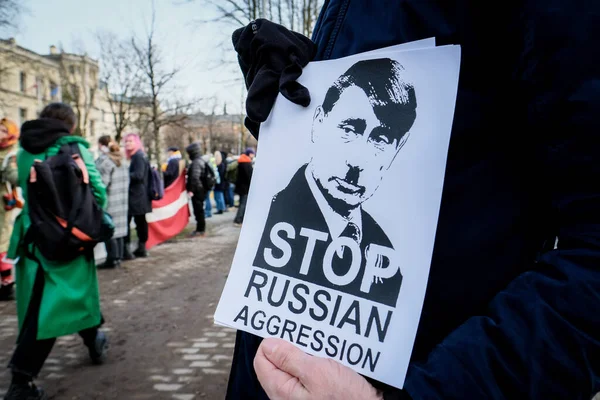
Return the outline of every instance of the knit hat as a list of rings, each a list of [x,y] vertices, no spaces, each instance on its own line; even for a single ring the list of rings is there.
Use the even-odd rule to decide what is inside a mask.
[[[253,148],[247,148],[244,153],[245,154],[248,156],[253,155],[255,155],[255,152]]]
[[[179,151],[179,148],[175,146],[172,146],[168,148],[168,151],[171,152],[175,152]]]

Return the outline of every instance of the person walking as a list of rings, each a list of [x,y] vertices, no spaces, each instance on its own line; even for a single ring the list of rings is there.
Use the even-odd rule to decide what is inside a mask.
[[[93,256],[83,254],[68,262],[48,261],[32,243],[26,243],[25,236],[31,225],[27,201],[28,197],[27,184],[31,168],[35,162],[57,155],[63,146],[75,146],[87,170],[92,193],[98,205],[103,208],[106,204],[106,192],[99,173],[96,168],[86,140],[78,136],[72,136],[76,126],[77,118],[71,107],[61,103],[53,103],[43,108],[39,119],[26,122],[22,127],[20,140],[21,148],[17,156],[18,175],[25,202],[23,210],[16,221],[9,249],[8,258],[16,260],[17,310],[19,322],[19,333],[16,347],[9,364],[12,374],[12,381],[4,400],[37,400],[48,399],[43,390],[36,387],[33,383],[51,351],[57,337],[69,335],[78,332],[87,348],[92,362],[98,365],[104,361],[106,355],[107,337],[99,328],[103,322],[100,307],[100,299],[96,268]]]
[[[109,241],[105,242],[107,257],[104,263],[97,267],[101,269],[105,269],[118,267],[124,256],[125,242],[125,238],[128,230],[129,182],[129,168],[124,162],[120,147],[117,143],[111,142],[109,136],[102,136],[99,141],[99,146],[101,153],[100,157],[96,160],[96,165],[106,187],[108,200],[107,212],[111,215],[115,228],[113,236]]]
[[[213,197],[214,190],[214,186],[208,187],[205,184],[204,189],[206,194],[205,197],[205,208],[204,206],[205,214],[205,218],[207,219],[212,217],[212,202],[211,197]],[[206,166],[212,171],[214,176],[216,180],[215,186],[219,183],[218,178],[218,172],[215,158],[209,154],[205,154],[202,158]]]
[[[229,208],[235,208],[235,184],[237,180],[238,158],[230,157],[227,159],[226,174],[226,179],[228,183],[228,190],[229,196],[228,194],[227,204]]]
[[[216,151],[214,155],[215,163],[217,172],[216,176],[217,178],[217,182],[214,189],[214,194],[217,210],[216,214],[221,215],[227,210],[225,202],[225,191],[227,190],[228,184],[225,177],[226,173],[226,156],[224,152]]]
[[[18,182],[18,175],[16,161],[16,149],[19,136],[19,129],[15,123],[7,119],[2,119],[0,122],[0,193],[3,199],[3,207],[0,207],[0,301],[13,299],[14,295],[14,289],[13,264],[6,262],[6,255],[8,248],[10,237],[12,233],[15,214],[18,212],[20,203],[18,198],[19,194],[17,190]]]
[[[127,158],[130,162],[129,169],[130,184],[129,185],[128,232],[125,238],[124,260],[131,260],[137,257],[143,258],[149,255],[146,247],[146,243],[148,239],[148,225],[146,219],[146,214],[152,211],[151,199],[149,192],[149,185],[150,165],[144,152],[140,137],[136,134],[131,133],[125,136],[125,153]],[[135,221],[138,240],[138,248],[132,253],[130,248],[131,236],[131,220]]]
[[[187,173],[187,179],[186,188],[191,199],[194,214],[196,221],[196,227],[195,231],[191,233],[190,237],[205,237],[205,226],[206,228],[204,205],[206,194],[205,184],[203,178],[206,174],[206,168],[209,168],[202,157],[200,143],[193,143],[186,148],[190,161]]]
[[[255,151],[249,147],[238,159],[238,167],[235,191],[240,197],[240,201],[237,213],[233,223],[237,226],[241,227],[244,217],[253,170],[252,160],[255,155]]]

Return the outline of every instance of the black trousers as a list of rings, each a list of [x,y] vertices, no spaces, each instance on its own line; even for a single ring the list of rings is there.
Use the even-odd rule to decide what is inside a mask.
[[[132,218],[135,221],[137,234],[138,234],[138,239],[140,243],[146,243],[148,240],[148,224],[145,215],[134,215],[136,216],[128,215],[128,233],[125,239],[126,244],[130,243],[130,230],[131,230],[130,226]]]
[[[125,238],[121,237],[122,238],[112,239],[106,242],[105,243],[107,254],[107,260],[116,260],[120,261],[123,260],[124,254],[125,243]]]
[[[192,203],[194,215],[197,223],[196,231],[203,233],[205,232],[206,225],[205,221],[204,202],[205,201],[204,196],[200,196],[194,195],[192,198]]]
[[[248,197],[247,193],[246,195],[240,195],[240,202],[234,222],[239,224],[243,223],[243,221],[245,214],[246,206],[248,198]]]
[[[39,313],[41,304],[44,285],[45,283],[43,269],[38,267],[32,293],[25,320],[18,338],[17,345],[10,362],[9,366],[13,373],[18,373],[33,378],[37,377],[51,351],[56,340],[56,338],[45,339],[41,340],[37,339]],[[83,338],[84,344],[88,347],[94,346],[96,337],[98,332],[98,326],[80,331],[79,335]]]

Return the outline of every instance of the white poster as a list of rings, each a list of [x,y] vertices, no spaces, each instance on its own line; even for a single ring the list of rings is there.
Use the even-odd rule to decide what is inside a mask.
[[[430,47],[434,43],[426,41],[404,47],[395,47],[337,60],[316,62],[306,67],[299,82],[309,89],[312,101],[308,109],[297,106],[280,96],[268,120],[261,127],[259,146],[246,214],[234,262],[215,315],[216,322],[264,337],[279,337],[292,343],[308,353],[334,359],[362,374],[399,388],[403,385],[415,337],[425,293],[436,231],[459,75],[460,46]]]

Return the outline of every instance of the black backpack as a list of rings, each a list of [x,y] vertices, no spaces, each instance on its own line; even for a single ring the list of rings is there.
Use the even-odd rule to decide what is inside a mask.
[[[80,154],[78,144],[74,144],[62,146],[58,154],[43,161],[37,159],[31,168],[27,187],[29,216],[32,223],[25,237],[25,245],[33,244],[45,258],[51,261],[70,261],[81,255],[92,257],[95,245],[112,237],[114,226],[109,215],[105,213],[97,203],[89,183],[89,174]]]
[[[202,180],[202,184],[204,188],[207,193],[214,189],[214,188],[216,184],[216,179],[214,171],[212,167],[209,162],[205,162],[204,174],[203,175]]]
[[[158,170],[152,167],[148,161],[147,165],[148,171],[148,193],[151,201],[155,201],[160,200],[164,197],[164,183]]]

